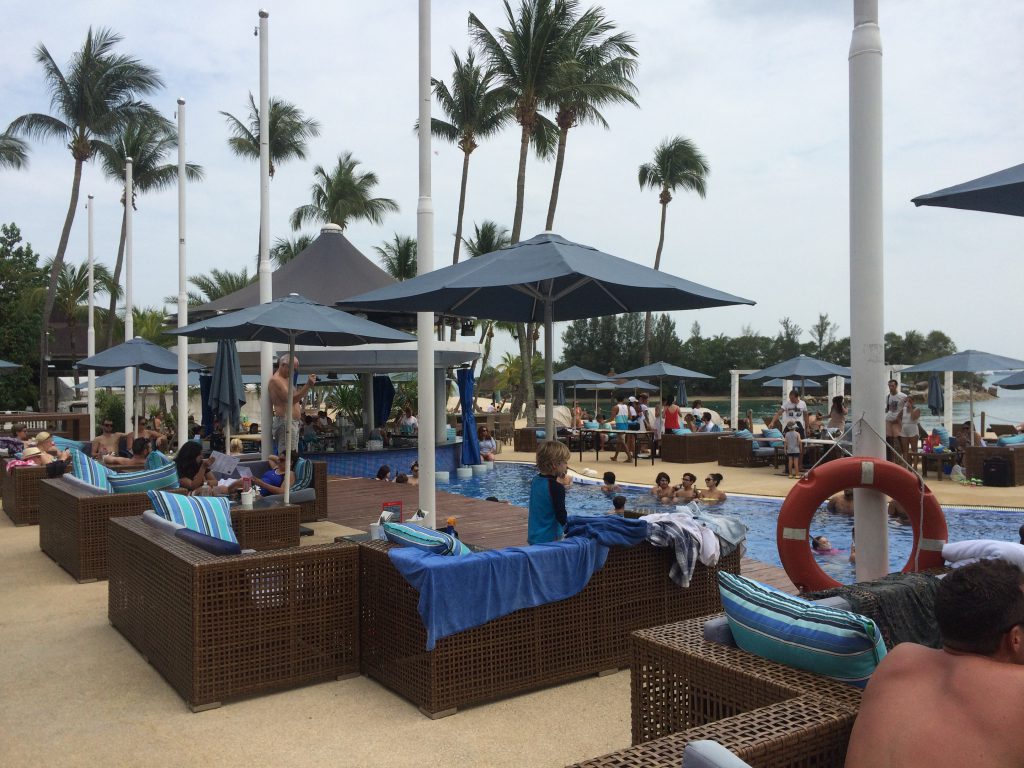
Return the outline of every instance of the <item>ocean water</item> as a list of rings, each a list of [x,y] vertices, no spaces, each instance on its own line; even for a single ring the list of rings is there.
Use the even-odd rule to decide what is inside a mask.
[[[726,501],[707,506],[715,513],[736,516],[748,526],[747,555],[760,561],[781,567],[776,546],[776,524],[782,500],[777,498],[730,495]],[[496,463],[494,471],[449,483],[439,488],[470,497],[482,499],[492,496],[522,507],[528,506],[530,481],[535,474],[535,468],[526,464]],[[1024,510],[999,510],[979,508],[944,507],[950,541],[988,538],[1009,541],[1018,541],[1018,529],[1024,522]],[[811,535],[825,534],[839,553],[818,557],[822,568],[833,578],[843,583],[854,583],[854,567],[849,561],[853,517],[830,514],[822,508],[815,514],[810,527]],[[600,491],[597,485],[575,483],[567,493],[567,507],[570,514],[608,514],[612,508],[611,498]],[[912,529],[891,519],[889,525],[890,568],[894,571],[904,568],[912,546]],[[646,488],[628,488],[621,494],[627,497],[627,508],[645,507],[671,512],[673,505],[658,505]],[[495,514],[501,514],[502,505],[495,504]]]

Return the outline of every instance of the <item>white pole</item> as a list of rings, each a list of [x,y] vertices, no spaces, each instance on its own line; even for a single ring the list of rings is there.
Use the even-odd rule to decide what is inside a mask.
[[[179,328],[188,324],[186,237],[186,171],[185,148],[185,99],[177,98],[178,138],[178,279],[177,324]],[[187,431],[188,409],[188,338],[179,335],[177,345],[178,364],[177,387],[177,445],[182,447],[188,439]]]
[[[259,13],[259,58],[260,188],[259,289],[260,303],[267,303],[273,300],[272,275],[269,259],[270,217],[269,206],[270,178],[269,173],[270,160],[269,153],[269,124],[268,11],[261,9]],[[272,409],[268,391],[264,393],[261,402],[261,456],[265,461],[270,454],[272,437]],[[273,345],[265,341],[260,347],[260,379],[264,387],[268,387],[273,371]]]
[[[857,456],[885,459],[883,399],[885,388],[884,347],[884,293],[882,119],[882,53],[877,0],[854,0],[854,26],[849,54],[850,156],[850,251],[852,396],[855,409],[853,421],[862,420],[860,427],[853,430],[853,453]],[[888,531],[884,495],[872,489],[856,489],[854,502],[858,549],[856,577],[859,582],[876,579],[888,573]]]
[[[417,248],[418,274],[422,275],[433,271],[433,210],[431,194],[431,113],[430,53],[431,36],[430,21],[431,7],[430,0],[419,0],[418,73],[418,121],[421,129],[418,133],[419,164],[417,218]],[[419,445],[418,458],[420,470],[419,495],[419,508],[425,515],[424,525],[429,528],[436,527],[435,447],[436,421],[434,410],[435,383],[434,378],[434,354],[435,344],[433,336],[434,317],[432,312],[419,312],[417,316],[417,363],[418,379]]]
[[[87,201],[88,219],[88,319],[87,342],[87,355],[91,357],[96,354],[95,341],[94,311],[95,307],[94,294],[94,217],[93,213],[94,197],[90,194]],[[89,439],[92,440],[96,435],[95,369],[88,369],[88,381],[87,398],[89,418]]]
[[[740,374],[738,370],[731,370],[730,375],[730,422],[734,430],[738,429],[739,409],[739,378]],[[748,424],[748,430],[753,431],[753,424]]]
[[[553,284],[549,284],[544,304],[545,382],[545,440],[555,440],[554,421],[553,413],[554,409],[553,384],[553,362],[552,358],[553,318]]]
[[[125,176],[125,305],[124,338],[126,342],[134,338],[133,300],[133,162],[131,157],[126,159]],[[135,368],[125,368],[125,432],[129,435],[128,444],[129,451],[135,434],[134,417],[134,396]]]
[[[944,374],[944,389],[945,393],[944,400],[943,424],[948,434],[952,435],[953,425],[953,417],[952,413],[953,409],[953,381],[954,371],[946,371]]]

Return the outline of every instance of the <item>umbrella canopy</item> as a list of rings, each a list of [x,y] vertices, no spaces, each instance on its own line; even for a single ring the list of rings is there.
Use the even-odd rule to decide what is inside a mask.
[[[553,434],[553,384],[548,386],[552,372],[552,322],[631,312],[686,310],[755,302],[679,278],[568,240],[554,233],[545,233],[515,245],[340,302],[341,306],[380,310],[420,311],[507,321],[542,323],[545,329],[546,407],[545,425],[547,434]]]
[[[912,202],[917,206],[926,205],[996,213],[1018,216],[1024,216],[1024,163],[977,179],[931,193],[912,198]]]
[[[847,367],[837,365],[803,355],[798,356],[746,375],[741,378],[745,380],[753,380],[777,378],[788,379],[802,379],[811,377],[834,376],[851,376],[851,370]]]
[[[19,364],[3,360],[0,360],[0,371],[4,371],[13,370],[21,367]]]
[[[967,350],[922,363],[903,369],[900,374],[930,372],[965,372],[978,373],[987,371],[1024,369],[1024,360],[1020,360],[975,350]],[[970,431],[972,443],[974,439],[974,429],[973,388],[969,388],[970,406],[970,419],[972,427]]]
[[[943,412],[945,406],[944,395],[938,373],[933,373],[929,378],[928,388],[927,405],[932,415],[937,416]]]
[[[135,385],[141,388],[160,386],[177,386],[177,373],[155,373],[140,371],[136,378]],[[125,384],[125,377],[124,370],[110,372],[96,378],[96,388],[123,388]],[[260,376],[256,374],[242,374],[242,382],[247,385],[260,383]],[[188,386],[197,388],[200,384],[200,373],[192,371],[188,377]],[[88,388],[88,382],[83,381],[76,385],[77,389],[84,389]]]
[[[763,382],[762,386],[768,388],[780,388],[784,386],[785,379],[777,378]],[[805,380],[801,379],[801,387],[808,389],[820,388],[822,385],[816,381],[810,380]]]
[[[688,399],[685,381],[680,379],[677,386],[677,395],[676,400],[678,405],[685,407],[688,405]]]
[[[632,379],[616,385],[616,389],[623,390],[633,390],[640,389],[652,391],[658,389],[658,386],[652,384],[638,379]]]
[[[209,403],[212,412],[218,416],[226,429],[225,444],[230,446],[230,432],[240,428],[241,407],[245,404],[245,394],[235,341],[230,339],[219,339],[212,376]]]
[[[474,375],[472,368],[459,368],[456,373],[459,390],[460,404],[463,416],[462,421],[463,438],[461,459],[464,466],[478,465],[481,461],[476,423],[473,408]]]
[[[601,382],[599,383],[583,383],[575,385],[573,389],[577,391],[611,391],[619,388],[618,385],[611,382]]]
[[[141,338],[135,338],[105,350],[95,355],[78,361],[74,367],[106,371],[121,370],[127,368],[133,368],[156,373],[176,373],[178,369],[177,353]],[[190,360],[187,365],[190,371],[199,371],[204,367]]]
[[[688,378],[711,379],[712,376],[660,361],[649,365],[619,374],[620,377],[637,378],[651,378],[655,377],[676,378]]]
[[[286,297],[170,330],[170,334],[222,339],[240,339],[289,344],[289,360],[294,357],[295,344],[327,346],[340,346],[378,342],[401,342],[416,341],[413,336],[314,302],[297,294],[291,294]],[[292,419],[287,419],[286,467],[291,467],[291,445],[294,426]],[[290,472],[286,471],[283,484],[286,505],[290,499]],[[288,376],[287,402],[293,402],[293,376]]]
[[[995,385],[1003,388],[1015,390],[1024,389],[1024,370],[1013,374],[999,381],[995,382]]]
[[[602,382],[607,381],[608,377],[575,365],[553,374],[552,380],[556,382]]]

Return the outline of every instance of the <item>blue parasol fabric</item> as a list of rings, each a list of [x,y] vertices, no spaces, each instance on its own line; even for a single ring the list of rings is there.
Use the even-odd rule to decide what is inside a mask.
[[[933,372],[929,378],[927,402],[928,407],[932,416],[937,416],[942,414],[944,410],[944,395],[941,383],[937,372]]]
[[[216,414],[229,431],[237,432],[240,428],[241,407],[245,404],[245,393],[235,340],[219,339],[210,386],[209,409]]]
[[[201,374],[199,378],[201,409],[201,415],[203,435],[207,437],[211,434],[214,417],[213,411],[210,406],[210,396],[212,388],[212,376],[208,374]]]
[[[480,464],[481,460],[475,417],[473,413],[473,400],[474,376],[472,368],[459,368],[456,372],[460,395],[460,404],[463,416],[462,421],[463,431],[462,454],[462,465],[469,466]]]
[[[388,420],[393,406],[395,394],[395,387],[390,377],[386,375],[375,375],[373,378],[374,426],[383,427]]]
[[[1018,216],[1024,216],[1024,163],[957,185],[913,198],[911,202],[918,206],[926,205],[996,213]]]
[[[680,379],[677,386],[677,398],[676,398],[678,405],[686,407],[688,404],[686,385],[684,380]]]
[[[556,401],[558,405],[563,406],[565,405],[565,383],[560,381],[558,383],[557,390]]]

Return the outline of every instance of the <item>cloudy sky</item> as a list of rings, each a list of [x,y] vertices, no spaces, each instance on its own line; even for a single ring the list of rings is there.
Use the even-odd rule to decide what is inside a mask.
[[[696,318],[706,333],[738,334],[745,325],[773,335],[783,315],[807,328],[825,311],[849,334],[848,163],[848,65],[853,3],[849,0],[605,0],[607,15],[638,38],[640,107],[607,109],[610,131],[587,126],[571,131],[555,230],[574,239],[644,264],[653,264],[659,215],[657,194],[637,187],[637,169],[670,134],[691,137],[708,157],[712,170],[706,199],[683,193],[670,204],[663,270],[756,300],[758,305],[678,314],[680,336]],[[1015,322],[1024,219],[911,205],[909,198],[1023,162],[1024,5],[1003,0],[881,0],[881,27],[884,47],[886,330],[944,330],[957,344],[1024,358],[1024,336],[1004,331]],[[0,123],[49,107],[34,49],[41,42],[61,64],[82,43],[89,24],[112,27],[126,37],[120,48],[159,69],[167,85],[152,101],[171,119],[178,95],[186,98],[188,159],[205,167],[207,180],[188,189],[188,258],[192,272],[254,267],[259,201],[257,164],[231,155],[221,110],[244,115],[248,92],[258,90],[257,4],[233,1],[160,4],[99,0],[65,5],[58,14],[24,2],[5,9],[5,44],[0,50]],[[365,254],[395,233],[415,235],[416,180],[416,3],[269,2],[271,93],[294,102],[322,123],[322,135],[311,143],[308,159],[279,166],[271,191],[272,237],[292,235],[287,219],[294,208],[307,202],[314,164],[331,167],[346,149],[381,178],[378,194],[396,199],[402,210],[378,227],[356,222],[346,234]],[[73,165],[66,148],[51,142],[33,146],[30,171],[0,173],[0,221],[18,223],[26,239],[45,256],[54,253],[67,206]],[[135,222],[136,302],[155,306],[177,286],[177,198],[172,190],[141,199]],[[512,130],[478,148],[471,161],[467,223],[489,219],[511,224],[519,136]],[[450,49],[466,51],[466,14],[471,10],[493,29],[503,22],[500,2],[434,0],[432,60],[435,77],[450,78]],[[439,266],[450,259],[462,155],[453,145],[434,145],[435,254]],[[113,266],[119,229],[119,188],[91,164],[83,175],[82,195],[96,195],[96,258]],[[528,169],[524,238],[543,229],[553,166],[532,161]],[[86,259],[86,216],[80,208],[67,254],[72,262]]]

